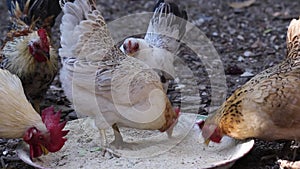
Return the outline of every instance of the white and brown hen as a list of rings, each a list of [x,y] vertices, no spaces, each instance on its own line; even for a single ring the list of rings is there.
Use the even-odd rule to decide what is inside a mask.
[[[110,35],[103,17],[100,12],[96,8],[94,1],[82,0],[75,0],[74,3],[67,2],[63,8],[64,14],[60,28],[61,32],[61,46],[59,53],[62,58],[62,66],[60,77],[65,94],[73,104],[74,108],[78,114],[91,117],[95,120],[95,124],[100,132],[102,140],[102,147],[107,150],[109,144],[107,143],[105,130],[113,126],[114,130],[115,138],[114,142],[116,146],[122,146],[124,143],[121,135],[118,130],[118,126],[140,129],[166,131],[177,120],[178,112],[174,111],[169,100],[164,92],[160,79],[156,72],[142,62],[132,57],[125,55],[116,47],[114,42]]]

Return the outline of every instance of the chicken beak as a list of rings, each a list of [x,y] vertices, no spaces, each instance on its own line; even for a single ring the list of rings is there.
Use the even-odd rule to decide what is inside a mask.
[[[49,52],[44,52],[44,54],[48,60],[50,59],[50,55]]]
[[[133,53],[129,52],[126,52],[126,55],[132,57],[134,57]]]
[[[46,147],[45,147],[42,145],[40,145],[42,151],[44,155],[47,155],[49,152]]]
[[[208,146],[210,141],[209,137],[208,139],[206,139],[204,143],[207,145],[205,146]]]

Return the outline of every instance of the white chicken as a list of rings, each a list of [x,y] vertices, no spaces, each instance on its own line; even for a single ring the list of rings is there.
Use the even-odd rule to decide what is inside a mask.
[[[60,118],[61,112],[54,113],[54,107],[50,107],[42,110],[41,116],[34,109],[27,99],[24,92],[22,84],[18,76],[14,75],[7,70],[0,69],[0,107],[1,105],[0,114],[0,138],[5,138],[9,139],[14,138],[23,138],[23,141],[29,145],[29,150],[30,158],[35,158],[40,156],[49,152],[56,152],[60,150],[64,145],[66,140],[65,136],[67,135],[68,131],[63,129],[67,121],[60,123]]]
[[[113,126],[114,129],[115,139],[113,143],[115,147],[124,145],[123,139],[118,129],[119,126],[141,129],[166,131],[172,126],[178,117],[178,111],[174,111],[169,100],[164,92],[159,77],[156,72],[142,62],[132,57],[127,56],[120,51],[115,45],[110,35],[103,17],[101,15],[100,11],[96,10],[95,2],[91,0],[75,0],[75,3],[67,2],[63,8],[64,13],[60,27],[61,33],[61,46],[59,53],[62,58],[62,62],[63,66],[60,73],[60,77],[65,94],[73,104],[75,110],[79,115],[88,116],[94,119],[95,124],[100,131],[103,151],[110,150],[106,138],[105,130]]]
[[[123,43],[120,48],[126,55],[132,56],[142,61],[147,64],[155,70],[159,75],[164,86],[164,90],[167,91],[169,83],[169,80],[172,80],[175,74],[174,66],[173,64],[174,60],[174,56],[179,48],[180,42],[184,35],[186,30],[186,26],[187,14],[185,10],[181,10],[175,3],[165,3],[164,0],[159,0],[155,6],[153,16],[150,21],[147,32],[144,39],[140,38],[127,38]]]

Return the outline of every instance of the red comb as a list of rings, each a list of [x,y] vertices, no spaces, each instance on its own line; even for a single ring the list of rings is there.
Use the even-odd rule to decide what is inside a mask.
[[[51,143],[47,149],[51,152],[55,152],[61,149],[67,139],[62,137],[66,136],[69,131],[70,130],[63,130],[66,124],[66,121],[60,123],[61,110],[55,113],[54,108],[53,106],[47,108],[42,111],[42,120],[46,126],[50,134],[51,139]]]
[[[205,123],[205,121],[203,120],[201,120],[195,123],[200,127],[198,128],[202,129]]]
[[[179,121],[178,120],[181,113],[180,112],[180,106],[176,106],[178,107],[174,108],[174,112],[176,113],[176,119],[174,121],[174,125],[177,125],[175,124]]]
[[[47,36],[48,36],[46,30],[44,29],[38,29],[37,32],[40,38],[45,49],[47,49],[48,48],[49,50],[49,42]]]
[[[180,107],[179,106],[174,109],[174,110],[178,117],[180,113]]]
[[[202,131],[202,135],[204,139],[209,139],[209,140],[214,142],[216,143],[220,143],[222,138],[222,134],[220,130],[216,125],[212,124],[206,124],[205,126],[205,120],[201,120],[197,122],[196,123]]]

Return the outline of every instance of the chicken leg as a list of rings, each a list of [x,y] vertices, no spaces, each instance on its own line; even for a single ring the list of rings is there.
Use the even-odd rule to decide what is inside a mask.
[[[121,148],[124,143],[122,135],[121,136],[120,131],[116,123],[112,125],[113,130],[115,138],[113,142],[110,144],[117,148]]]
[[[106,152],[107,153],[109,154],[109,158],[117,157],[118,159],[120,156],[120,154],[115,154],[117,153],[113,151],[110,147],[107,141],[106,133],[105,129],[100,129],[101,140],[102,156],[105,156]]]
[[[112,142],[109,144],[115,147],[115,148],[120,149],[125,148],[130,149],[132,150],[134,145],[136,145],[136,143],[132,143],[124,142],[122,135],[121,136],[120,131],[116,123],[112,125],[113,130],[115,138],[113,142]]]

